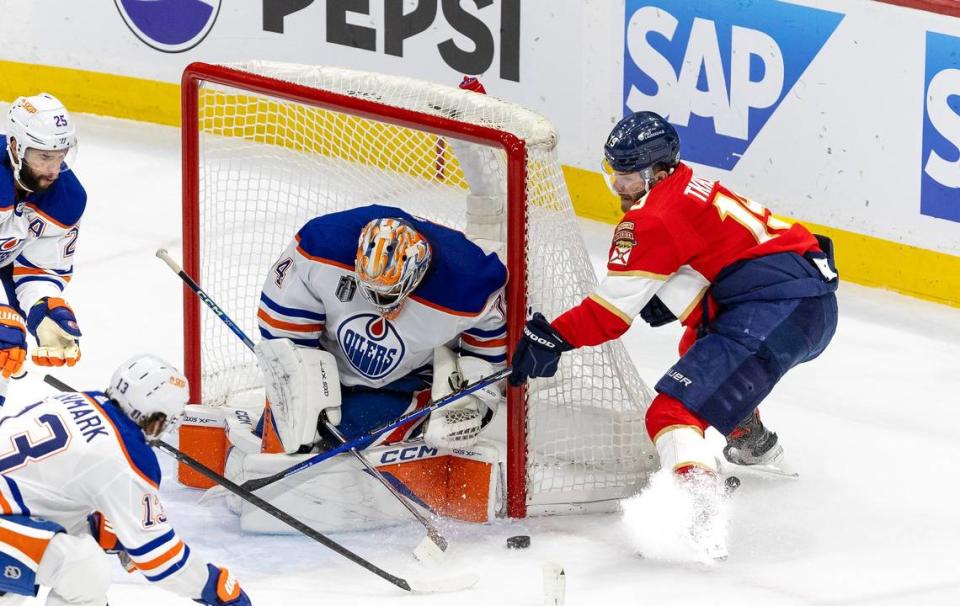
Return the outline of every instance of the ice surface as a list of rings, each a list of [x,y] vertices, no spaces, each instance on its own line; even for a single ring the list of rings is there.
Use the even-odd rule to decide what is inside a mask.
[[[451,544],[447,563],[439,571],[421,567],[410,554],[424,533],[416,522],[388,530],[339,534],[332,537],[392,573],[414,579],[476,571],[482,576],[476,588],[456,595],[409,596],[307,538],[240,535],[238,522],[220,500],[198,506],[199,492],[180,487],[173,479],[173,463],[160,452],[166,480],[162,491],[169,517],[196,554],[234,570],[256,605],[387,604],[542,605],[542,565],[555,560],[566,569],[567,604],[778,604],[960,604],[960,397],[960,310],[844,283],[840,291],[841,324],[833,344],[819,360],[790,372],[762,408],[766,424],[776,431],[800,480],[745,478],[732,504],[728,562],[716,565],[661,563],[639,557],[619,514],[508,520],[485,526],[439,521]],[[176,129],[98,117],[78,116],[81,146],[76,171],[90,193],[78,246],[75,278],[66,293],[83,329],[83,358],[79,366],[54,373],[77,388],[103,388],[116,365],[130,355],[147,351],[181,361],[181,284],[153,252],[161,246],[180,259],[180,176],[179,133]],[[678,327],[652,329],[637,325],[624,337],[645,381],[652,384],[675,359]],[[112,606],[190,604],[117,568],[109,597]],[[612,226],[582,221],[595,264],[602,266]],[[45,369],[31,367],[29,376],[12,387],[10,397],[36,399],[50,390],[41,380]],[[504,539],[517,534],[532,535],[531,548],[507,551]],[[842,273],[844,250],[839,251],[838,264]]]

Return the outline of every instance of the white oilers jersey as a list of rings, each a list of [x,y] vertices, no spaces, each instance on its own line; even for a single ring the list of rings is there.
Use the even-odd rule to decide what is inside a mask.
[[[72,171],[62,172],[57,181],[44,192],[28,194],[23,200],[17,201],[14,176],[7,153],[1,151],[7,147],[7,137],[0,135],[0,268],[12,265],[12,275],[18,302],[5,301],[10,304],[18,303],[25,313],[40,299],[47,296],[60,297],[73,272],[73,259],[79,232],[78,224],[85,209],[86,193]]]
[[[315,218],[306,224],[270,270],[262,292],[258,313],[259,329],[263,338],[289,338],[299,345],[324,348],[336,357],[342,384],[381,387],[413,373],[429,372],[432,368],[433,348],[445,344],[465,355],[476,356],[496,364],[506,363],[506,334],[504,296],[507,271],[495,254],[486,254],[460,232],[413,217],[399,209],[385,206],[368,206]],[[359,294],[353,267],[360,231],[371,220],[383,217],[404,219],[412,224],[431,245],[433,256],[428,272],[395,319],[386,320]]]
[[[4,514],[33,516],[58,523],[73,535],[87,533],[86,516],[95,511],[102,512],[133,561],[148,580],[161,583],[167,589],[189,598],[199,597],[208,576],[205,562],[194,556],[169,524],[159,497],[160,471],[158,461],[139,428],[100,392],[58,394],[35,403],[23,405],[8,401],[0,410],[0,508]]]

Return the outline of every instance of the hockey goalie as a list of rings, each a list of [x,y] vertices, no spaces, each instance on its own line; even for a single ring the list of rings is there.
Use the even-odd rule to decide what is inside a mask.
[[[316,217],[304,224],[267,272],[256,312],[262,339],[255,350],[263,376],[267,403],[261,416],[226,412],[229,449],[224,475],[239,482],[274,474],[304,459],[354,439],[504,367],[507,355],[504,292],[508,272],[497,253],[503,250],[503,184],[481,173],[487,150],[471,144],[453,143],[469,182],[467,234],[416,217],[394,206],[370,205]],[[417,420],[365,442],[363,454],[401,494],[426,511],[482,523],[497,514],[502,499],[501,442],[484,438],[501,430],[489,430],[503,398],[503,386],[490,385]],[[408,519],[402,504],[351,455],[340,455],[257,491],[259,495],[319,530],[359,529],[385,525]],[[244,503],[237,502],[244,531],[287,532],[289,528]]]

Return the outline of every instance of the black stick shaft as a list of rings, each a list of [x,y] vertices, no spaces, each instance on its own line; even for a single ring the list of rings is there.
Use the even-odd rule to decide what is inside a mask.
[[[151,444],[166,451],[194,470],[227,489],[241,498],[342,556],[359,565],[394,585],[407,591],[411,591],[411,587],[406,580],[389,573],[332,540],[283,511],[208,468],[171,445],[161,440],[151,440]]]
[[[342,556],[361,566],[394,585],[407,591],[412,591],[409,583],[404,579],[387,572],[332,540],[283,511],[248,491],[221,475],[208,468],[171,445],[159,439],[153,439],[150,444],[171,454],[179,461],[248,502]],[[61,391],[70,392],[76,391],[63,382],[48,374],[43,378],[46,382]]]

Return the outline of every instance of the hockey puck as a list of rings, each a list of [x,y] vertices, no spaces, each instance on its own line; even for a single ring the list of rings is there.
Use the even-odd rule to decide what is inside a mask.
[[[506,544],[508,549],[524,549],[529,547],[531,542],[530,536],[526,535],[519,535],[507,538]]]

